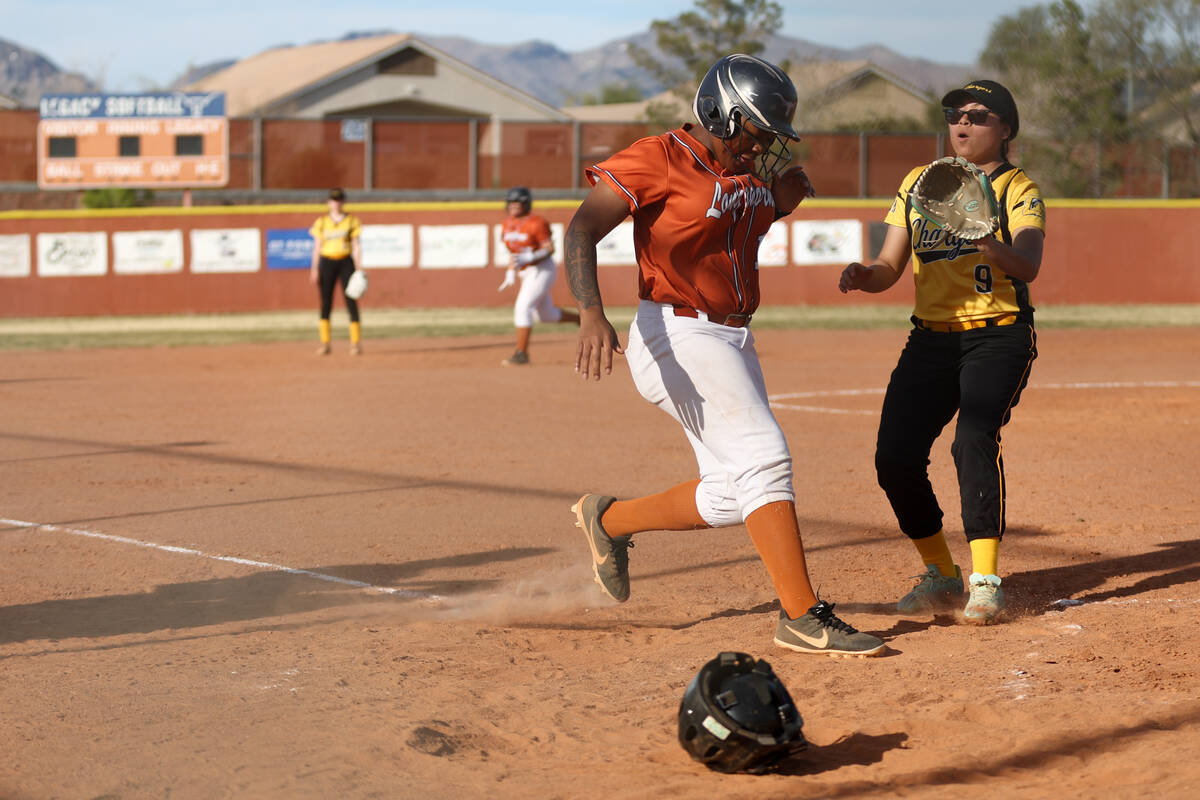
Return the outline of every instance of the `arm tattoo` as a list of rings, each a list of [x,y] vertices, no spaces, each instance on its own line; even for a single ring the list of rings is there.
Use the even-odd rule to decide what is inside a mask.
[[[596,249],[594,241],[585,233],[572,227],[567,230],[564,243],[565,254],[564,263],[570,289],[582,309],[601,305],[600,291],[598,286]]]

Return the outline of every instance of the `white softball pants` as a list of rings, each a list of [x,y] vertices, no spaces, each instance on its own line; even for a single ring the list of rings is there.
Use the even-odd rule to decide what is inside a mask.
[[[761,368],[749,328],[732,328],[702,320],[675,316],[672,307],[642,300],[629,334],[625,355],[635,384],[642,396],[681,423],[696,455],[701,480],[696,492],[696,505],[701,517],[712,527],[740,524],[753,512],[768,503],[794,500],[792,461],[785,437],[769,406]]]
[[[558,267],[553,258],[546,258],[539,264],[519,271],[520,285],[514,307],[514,327],[521,328],[532,327],[535,322],[559,322],[562,317],[562,311],[554,305],[551,295],[551,290],[557,276]]]

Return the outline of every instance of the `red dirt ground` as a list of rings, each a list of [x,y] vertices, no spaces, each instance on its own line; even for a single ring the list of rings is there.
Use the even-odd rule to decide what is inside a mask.
[[[1200,793],[1200,676],[1196,624],[1200,607],[1200,381],[1200,329],[1045,330],[1031,384],[1005,433],[1010,525],[1000,563],[1013,614],[1005,624],[981,629],[892,610],[922,567],[893,522],[871,467],[877,409],[904,332],[761,331],[758,336],[769,389],[782,398],[778,412],[796,459],[798,506],[814,581],[848,621],[888,640],[885,657],[851,661],[799,655],[773,647],[774,593],[743,528],[641,536],[631,556],[633,598],[619,607],[604,601],[591,581],[587,550],[568,507],[586,490],[630,497],[693,477],[692,455],[675,423],[637,397],[624,366],[598,385],[572,375],[573,336],[536,335],[530,368],[501,368],[509,338],[368,341],[364,357],[315,358],[309,345],[0,353],[0,797],[19,798],[403,797],[408,798],[959,798],[966,790],[1006,797],[1194,798]],[[740,650],[769,660],[798,703],[812,747],[767,776],[719,775],[691,762],[676,741],[676,710],[686,682],[720,650]],[[933,469],[956,555],[966,564],[947,435],[936,445]]]

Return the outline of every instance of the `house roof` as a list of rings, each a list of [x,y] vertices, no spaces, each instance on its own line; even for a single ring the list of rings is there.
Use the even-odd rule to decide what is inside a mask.
[[[794,65],[789,72],[799,96],[800,116],[799,124],[803,125],[803,111],[808,103],[853,89],[857,81],[866,76],[875,75],[923,102],[930,102],[931,96],[891,73],[866,60],[847,61],[809,61]],[[653,102],[671,102],[683,109],[687,104],[669,91],[636,102],[568,107],[561,109],[575,119],[586,121],[625,121],[644,118],[646,107]]]
[[[563,118],[562,112],[530,95],[495,78],[408,34],[389,34],[271,49],[241,60],[186,87],[190,91],[224,91],[226,95],[226,112],[232,117],[262,113],[294,97],[307,93],[407,48],[419,50],[444,65],[499,92],[518,97],[526,104],[536,106],[549,116]]]
[[[804,62],[791,68],[789,74],[796,86],[803,105],[805,99],[837,94],[851,88],[863,77],[874,75],[923,102],[931,102],[932,96],[894,74],[867,60],[846,61],[818,61]]]

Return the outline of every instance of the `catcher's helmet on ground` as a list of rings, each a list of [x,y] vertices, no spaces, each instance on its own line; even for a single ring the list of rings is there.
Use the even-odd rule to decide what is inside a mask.
[[[520,203],[523,209],[523,213],[528,213],[531,208],[532,202],[532,195],[529,189],[521,186],[511,188],[507,193],[506,198],[506,205],[510,203]]]
[[[776,140],[762,158],[772,157],[770,165],[760,165],[759,176],[768,182],[790,157],[785,141],[800,139],[792,125],[798,99],[795,87],[788,75],[776,66],[750,55],[732,54],[719,59],[709,70],[701,82],[693,102],[693,113],[700,124],[713,135],[722,140],[733,138],[742,132],[744,122],[749,121],[758,129],[775,134]]]
[[[680,705],[678,738],[684,749],[697,761],[716,771],[728,773],[738,772],[763,773],[792,752],[803,749],[808,745],[802,734],[803,721],[787,690],[767,662],[739,652],[722,652],[704,666],[688,685]]]

